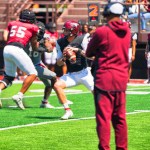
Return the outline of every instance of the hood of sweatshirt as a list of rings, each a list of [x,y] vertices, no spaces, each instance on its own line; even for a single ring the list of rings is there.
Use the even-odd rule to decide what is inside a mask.
[[[118,36],[123,37],[126,35],[129,29],[129,26],[127,22],[124,22],[120,20],[116,21],[112,21],[108,22],[108,25]]]

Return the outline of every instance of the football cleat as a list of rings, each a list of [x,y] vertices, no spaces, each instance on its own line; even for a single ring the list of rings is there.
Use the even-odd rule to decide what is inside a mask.
[[[148,79],[144,81],[144,84],[150,84],[150,80]]]
[[[55,107],[48,103],[41,103],[40,108],[51,108],[49,109],[54,108],[55,108]]]
[[[12,98],[13,100],[20,109],[24,110],[25,108],[22,101],[23,98],[24,97],[18,94],[16,96],[15,94]]]
[[[70,110],[66,110],[65,114],[60,118],[63,120],[67,120],[73,116],[73,112]]]

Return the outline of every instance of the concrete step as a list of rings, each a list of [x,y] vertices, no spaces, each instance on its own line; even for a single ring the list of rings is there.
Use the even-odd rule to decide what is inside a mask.
[[[57,26],[57,31],[60,31],[58,32],[62,31],[62,28],[64,24],[64,22],[60,22],[62,23],[58,23]]]
[[[68,10],[68,14],[71,15],[88,15],[88,8],[69,8]]]
[[[5,10],[6,12],[6,6],[0,6],[0,10]]]
[[[6,9],[7,5],[3,3],[5,2],[0,2],[0,7],[5,7]]]
[[[6,22],[4,22],[0,21],[0,27],[1,31],[7,27],[7,26]]]
[[[80,20],[84,20],[88,21],[88,16],[86,15],[66,15],[61,18],[61,22],[66,22],[68,20],[73,20],[77,21]]]
[[[103,6],[104,5],[105,5],[109,2],[102,1],[98,1],[92,0],[94,1],[91,0],[89,1],[75,1],[74,3],[74,7],[77,8],[86,8],[88,3],[98,3]]]
[[[69,8],[68,10],[68,14],[71,15],[88,15],[88,8]],[[104,9],[102,8],[100,8],[100,12],[103,12]]]

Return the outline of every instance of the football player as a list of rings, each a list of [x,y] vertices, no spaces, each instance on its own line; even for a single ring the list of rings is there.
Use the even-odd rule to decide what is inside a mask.
[[[130,82],[130,78],[132,73],[132,64],[135,59],[136,50],[137,40],[137,33],[132,33],[131,36],[131,42],[129,50],[129,75],[128,82]]]
[[[150,34],[146,35],[148,36],[148,39],[145,51],[145,57],[147,61],[147,78],[148,78],[144,83],[150,84]]]
[[[38,40],[39,42],[39,49],[38,47],[37,51],[33,51],[31,47],[27,46],[25,49],[26,53],[28,54],[32,61],[37,71],[39,79],[43,82],[45,86],[44,95],[42,102],[40,106],[40,107],[45,108],[54,108],[48,101],[49,96],[52,90],[53,85],[56,79],[56,73],[55,73],[51,71],[45,66],[41,60],[41,56],[43,53],[44,52],[50,53],[53,52],[53,46],[51,45],[50,38],[51,37],[46,34],[45,33],[45,26],[42,22],[38,21],[37,20],[36,24],[39,28]]]
[[[61,118],[65,120],[68,119],[73,116],[73,113],[67,103],[67,99],[65,94],[63,90],[64,89],[68,87],[75,86],[81,84],[85,85],[90,91],[93,91],[93,84],[94,86],[93,78],[90,71],[87,67],[87,61],[85,57],[82,52],[83,52],[82,43],[84,36],[85,35],[79,36],[78,35],[79,29],[79,25],[76,21],[72,21],[68,20],[70,21],[66,21],[63,27],[63,33],[65,37],[59,39],[56,43],[56,48],[58,52],[57,59],[57,64],[61,66],[62,65],[64,65],[64,63],[67,65],[68,73],[64,75],[58,80],[56,82],[54,85],[54,89],[58,96],[60,101],[63,105],[65,110],[65,113]],[[67,45],[69,47],[75,47],[76,49],[76,63],[74,63],[72,64],[69,60],[65,60],[64,57]]]
[[[24,93],[26,92],[32,83],[36,78],[37,74],[37,72],[29,56],[25,53],[24,48],[26,47],[27,43],[31,42],[32,48],[33,50],[37,50],[38,46],[37,38],[37,34],[39,29],[34,23],[35,23],[36,17],[33,11],[26,9],[22,11],[21,12],[18,21],[11,21],[8,25],[8,32],[9,32],[6,46],[4,48],[4,55],[5,69],[5,73],[4,77],[0,82],[0,92],[5,89],[13,83],[11,82],[15,79],[16,69],[18,67],[24,72],[28,75],[27,76],[23,82],[22,86],[18,94],[14,95],[12,98],[19,108],[24,109],[24,107],[22,101]]]
[[[56,24],[52,22],[48,22],[50,23],[46,24],[46,28],[45,32],[49,37],[50,35],[50,42],[52,43],[53,47],[53,51],[54,52],[50,53],[45,52],[43,55],[43,61],[44,63],[48,68],[49,69],[52,71],[55,71],[56,63],[57,52],[56,49],[56,41],[58,38],[58,32],[56,30]]]

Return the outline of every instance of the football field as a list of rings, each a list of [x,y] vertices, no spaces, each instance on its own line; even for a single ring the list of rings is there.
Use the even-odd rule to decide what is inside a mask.
[[[1,116],[0,123],[0,132],[1,136],[0,141],[0,150],[97,150],[98,141],[95,126],[96,128],[95,117],[94,102],[92,94],[83,86],[79,86],[71,88],[66,89],[67,98],[73,102],[73,105],[70,105],[74,113],[73,118],[66,121],[60,120],[61,116],[65,113],[55,94],[54,91],[48,101],[56,108],[52,109],[39,108],[42,99],[44,86],[39,82],[33,84],[25,95],[24,102],[26,109],[21,111],[15,104],[10,97],[17,93],[20,88],[21,84],[15,84],[2,92],[1,98],[3,103],[3,107],[0,111]],[[127,96],[127,115],[129,143],[129,150],[150,150],[150,89],[150,85],[143,84],[139,85],[128,85]],[[114,133],[112,128],[111,141],[111,149],[115,150],[114,137]]]

